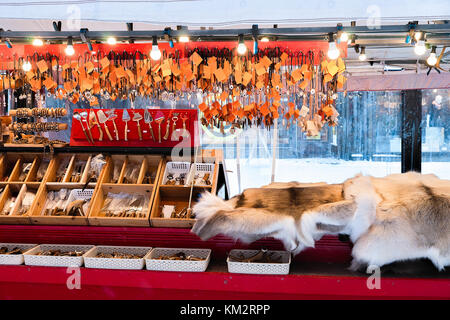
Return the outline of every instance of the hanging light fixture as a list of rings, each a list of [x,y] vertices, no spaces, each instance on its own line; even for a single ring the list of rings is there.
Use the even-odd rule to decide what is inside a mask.
[[[108,37],[107,39],[107,43],[110,45],[116,45],[117,43],[117,42],[116,38],[112,37]]]
[[[23,63],[22,66],[23,71],[28,72],[32,69],[32,66],[30,62],[28,61],[27,61]]]
[[[414,37],[416,41],[419,41],[420,40],[422,36],[422,32],[418,31],[414,33]]]
[[[420,56],[421,55],[423,55],[426,51],[425,43],[424,38],[424,33],[422,32],[420,32],[420,36],[418,41],[416,42],[414,50],[415,53]]]
[[[431,52],[428,58],[427,59],[427,64],[430,66],[435,66],[437,62],[436,51],[436,46],[432,46]]]
[[[349,36],[348,33],[344,32],[342,32],[340,37],[340,41],[345,42],[347,42],[349,40]]]
[[[360,53],[358,58],[359,58],[360,61],[364,61],[368,58],[367,57],[365,53],[365,47],[363,47],[365,46],[361,47]]]
[[[70,56],[74,55],[75,51],[73,47],[73,41],[71,36],[69,36],[68,39],[67,45],[65,49],[65,54],[69,56]]]
[[[340,54],[340,52],[336,45],[336,43],[334,40],[333,35],[334,37],[333,33],[329,33],[329,48],[327,54],[328,58],[329,58],[332,60],[334,60],[338,58]]]
[[[32,44],[35,46],[42,46],[43,44],[43,43],[42,39],[38,38],[34,38]]]
[[[242,34],[240,34],[239,37],[239,41],[237,49],[237,51],[239,55],[243,55],[247,52],[247,48],[244,42],[244,38]]]
[[[160,60],[161,58],[161,52],[158,47],[157,38],[156,36],[153,36],[152,47],[150,54],[150,56],[152,60]]]

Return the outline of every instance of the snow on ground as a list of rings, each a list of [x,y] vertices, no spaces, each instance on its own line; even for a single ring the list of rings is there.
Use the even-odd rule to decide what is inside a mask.
[[[401,173],[401,162],[348,161],[329,158],[309,158],[307,159],[277,159],[276,163],[275,182],[287,182],[291,181],[310,182],[340,183],[353,176],[359,173],[380,177],[395,173]],[[228,180],[230,188],[230,196],[240,193],[246,188],[259,187],[270,183],[271,179],[272,165],[272,159],[245,159],[240,161],[241,183],[241,187],[239,191],[237,172],[236,159],[226,159],[225,163],[228,174]],[[450,179],[450,164],[447,162],[423,162],[422,167],[422,173],[433,173],[443,179]]]

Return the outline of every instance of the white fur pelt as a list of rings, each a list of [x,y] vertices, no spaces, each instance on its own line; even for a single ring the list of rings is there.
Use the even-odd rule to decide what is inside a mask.
[[[204,240],[220,233],[249,243],[263,237],[270,236],[281,240],[286,248],[296,254],[300,253],[305,247],[314,247],[314,243],[325,234],[348,234],[354,244],[352,252],[353,260],[351,268],[357,269],[365,265],[375,265],[380,267],[393,262],[422,258],[429,258],[440,271],[450,264],[450,181],[440,179],[433,175],[424,175],[413,172],[403,174],[395,174],[382,178],[359,175],[344,182],[342,186],[342,199],[335,199],[300,212],[292,212],[285,209],[281,212],[275,212],[264,202],[267,195],[267,188],[273,187],[274,192],[281,192],[284,188],[291,196],[296,188],[312,188],[302,190],[323,190],[315,197],[323,197],[324,188],[331,185],[318,184],[278,183],[259,189],[254,189],[245,195],[257,198],[260,190],[262,200],[257,200],[259,205],[243,206],[237,203],[242,200],[238,197],[225,201],[211,194],[204,194],[202,198],[193,208],[197,220],[192,230]],[[298,199],[291,200],[297,203]]]

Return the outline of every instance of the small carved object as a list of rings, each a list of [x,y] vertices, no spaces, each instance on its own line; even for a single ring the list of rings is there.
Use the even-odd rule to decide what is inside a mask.
[[[274,253],[273,252],[269,252],[265,249],[261,249],[260,251],[253,255],[247,258],[242,255],[242,253],[240,257],[238,257],[230,255],[229,256],[230,259],[237,262],[256,263],[280,263],[281,261],[281,256],[279,256],[275,258],[273,257]]]
[[[38,251],[37,255],[44,256],[66,256],[77,257],[81,256],[86,252],[84,251],[69,251],[65,252],[58,249],[56,250],[50,250],[39,252]]]
[[[21,254],[23,253],[22,249],[16,247],[9,251],[7,247],[1,247],[0,250],[0,254],[5,255],[16,255]]]
[[[96,256],[96,258],[104,258],[123,259],[142,259],[144,255],[130,254],[115,252],[111,253],[98,253]]]
[[[183,252],[179,252],[173,255],[162,255],[156,258],[154,258],[152,259],[159,260],[178,260],[197,261],[203,261],[206,259],[188,255],[187,257],[186,254]]]

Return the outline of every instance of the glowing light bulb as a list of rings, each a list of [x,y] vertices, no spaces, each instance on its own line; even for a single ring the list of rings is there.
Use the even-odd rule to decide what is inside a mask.
[[[437,59],[436,54],[432,52],[431,54],[430,52],[430,56],[427,59],[427,64],[431,66],[433,66],[437,63]]]
[[[116,38],[112,37],[110,37],[107,39],[107,43],[110,45],[115,45],[117,42]]]
[[[340,37],[340,41],[345,42],[347,42],[349,39],[349,37],[347,33],[346,32],[342,32]]]
[[[23,63],[22,68],[25,72],[27,72],[31,70],[32,66],[30,62],[28,61],[27,61]]]
[[[150,56],[152,60],[160,60],[161,56],[161,52],[158,47],[158,45],[152,45],[152,49],[150,53]]]
[[[419,41],[420,40],[422,36],[422,32],[415,32],[414,35],[416,41]]]
[[[237,49],[237,53],[240,55],[244,55],[247,51],[247,48],[244,42],[243,35],[241,35],[243,34],[239,35],[239,41]]]
[[[334,60],[338,58],[340,54],[340,52],[336,45],[337,44],[333,41],[331,42],[329,42],[329,48],[327,54],[328,57],[332,60]]]
[[[152,48],[150,54],[151,59],[154,60],[160,60],[161,56],[161,52],[158,47],[157,38],[156,36],[153,36],[152,43]]]
[[[43,44],[43,43],[42,39],[38,38],[35,38],[32,43],[34,46],[42,46]]]
[[[364,61],[368,58],[367,57],[365,53],[365,47],[361,47],[361,51],[358,58],[359,58],[360,61]]]
[[[427,59],[427,64],[430,66],[432,66],[436,65],[437,61],[436,52],[436,46],[432,46],[431,52],[428,58]]]
[[[421,55],[423,55],[426,51],[425,42],[423,40],[419,40],[416,44],[414,50],[415,53],[420,56]]]
[[[263,37],[261,40],[261,42],[269,42],[269,38],[267,37]]]
[[[190,40],[188,36],[183,36],[179,37],[179,42],[182,43],[186,43],[190,41]]]
[[[75,51],[72,45],[67,45],[67,47],[65,49],[65,54],[69,56],[70,56],[74,55]]]
[[[247,49],[247,46],[246,48],[245,44],[242,43],[238,45],[237,50],[238,54],[240,55],[244,55],[246,53]]]

